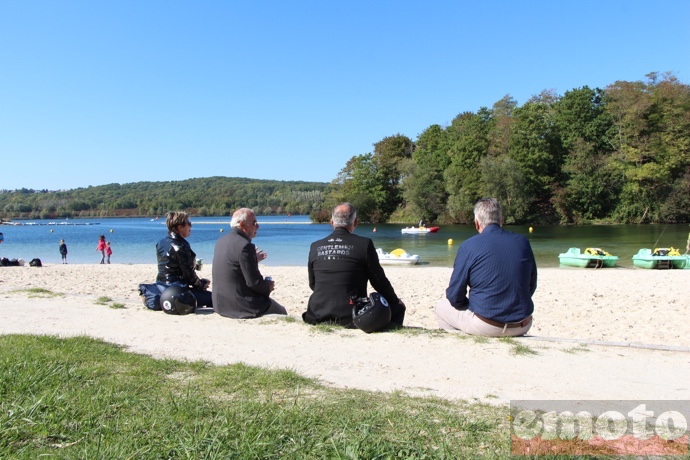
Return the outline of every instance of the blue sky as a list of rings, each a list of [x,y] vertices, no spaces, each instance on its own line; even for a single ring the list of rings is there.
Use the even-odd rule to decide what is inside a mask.
[[[284,180],[331,181],[351,156],[372,152],[374,142],[399,133],[414,139],[432,124],[448,125],[457,114],[490,106],[508,93],[520,104],[544,89],[553,89],[559,94],[581,86],[604,87],[618,80],[644,80],[649,71],[672,72],[683,82],[690,83],[690,1],[588,0],[509,1],[415,0],[220,1],[134,0],[72,1],[0,0],[0,188],[66,189],[112,183],[177,180],[215,175]]]

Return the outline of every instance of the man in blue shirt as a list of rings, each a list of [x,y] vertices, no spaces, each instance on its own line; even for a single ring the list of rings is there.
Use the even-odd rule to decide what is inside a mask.
[[[523,335],[531,329],[534,305],[531,297],[536,290],[537,278],[537,267],[529,241],[523,236],[502,229],[503,220],[499,203],[492,197],[478,200],[474,208],[475,226],[479,234],[465,240],[461,245],[456,256],[453,272],[446,293],[446,298],[438,303],[435,310],[440,327],[448,331],[462,331],[468,334],[494,337]]]

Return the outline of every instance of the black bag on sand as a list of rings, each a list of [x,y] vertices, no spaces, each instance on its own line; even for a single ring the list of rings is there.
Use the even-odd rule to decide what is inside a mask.
[[[4,257],[0,258],[0,266],[10,266],[10,260]]]
[[[42,267],[42,263],[40,259],[36,258],[33,258],[29,263],[30,266],[35,267]]]

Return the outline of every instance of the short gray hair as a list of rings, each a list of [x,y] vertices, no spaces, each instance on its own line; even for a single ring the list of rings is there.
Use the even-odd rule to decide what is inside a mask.
[[[239,227],[241,222],[246,221],[249,213],[253,213],[253,210],[249,208],[240,208],[233,213],[232,218],[230,224],[231,227]]]
[[[474,210],[475,219],[483,229],[489,225],[494,224],[502,225],[502,214],[499,202],[494,198],[482,198],[475,203]]]
[[[347,203],[341,203],[335,206],[332,211],[332,219],[334,227],[353,227],[356,219],[356,211],[355,207],[351,204],[346,202]]]

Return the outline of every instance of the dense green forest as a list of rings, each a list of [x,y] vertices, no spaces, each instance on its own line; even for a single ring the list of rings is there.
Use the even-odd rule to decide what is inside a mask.
[[[650,73],[646,82],[617,81],[603,90],[584,87],[571,90],[561,96],[546,90],[519,106],[509,94],[488,108],[459,114],[449,126],[431,125],[414,141],[402,135],[387,137],[374,144],[374,152],[352,157],[340,172],[325,200],[326,206],[348,199],[357,207],[361,220],[376,222],[415,222],[422,218],[428,222],[465,223],[473,220],[473,204],[482,196],[492,196],[501,200],[506,223],[690,222],[690,87],[669,74]]]
[[[297,214],[307,214],[322,207],[324,194],[329,184],[314,182],[290,182],[221,177],[211,177],[167,182],[144,182],[95,186],[64,191],[33,190],[27,189],[0,192],[0,210],[3,218],[47,218],[163,215],[170,210],[184,210],[201,216],[229,215],[239,207],[250,207],[263,215],[292,213]]]
[[[332,205],[345,200],[356,205],[361,222],[414,222],[465,223],[473,221],[473,204],[482,196],[492,196],[501,200],[506,223],[669,223],[690,221],[690,87],[669,73],[652,72],[645,81],[618,81],[602,89],[584,86],[559,95],[546,90],[520,105],[509,95],[477,112],[461,112],[448,126],[430,125],[414,141],[403,135],[393,135],[373,144],[373,152],[352,156],[331,183],[287,182],[218,177],[171,182],[148,182],[108,185],[64,191],[0,190],[0,216],[7,218],[40,218],[131,215],[160,215],[171,209],[186,210],[196,215],[227,215],[240,206],[252,207],[259,214],[291,213],[308,214],[316,221],[328,221]]]

